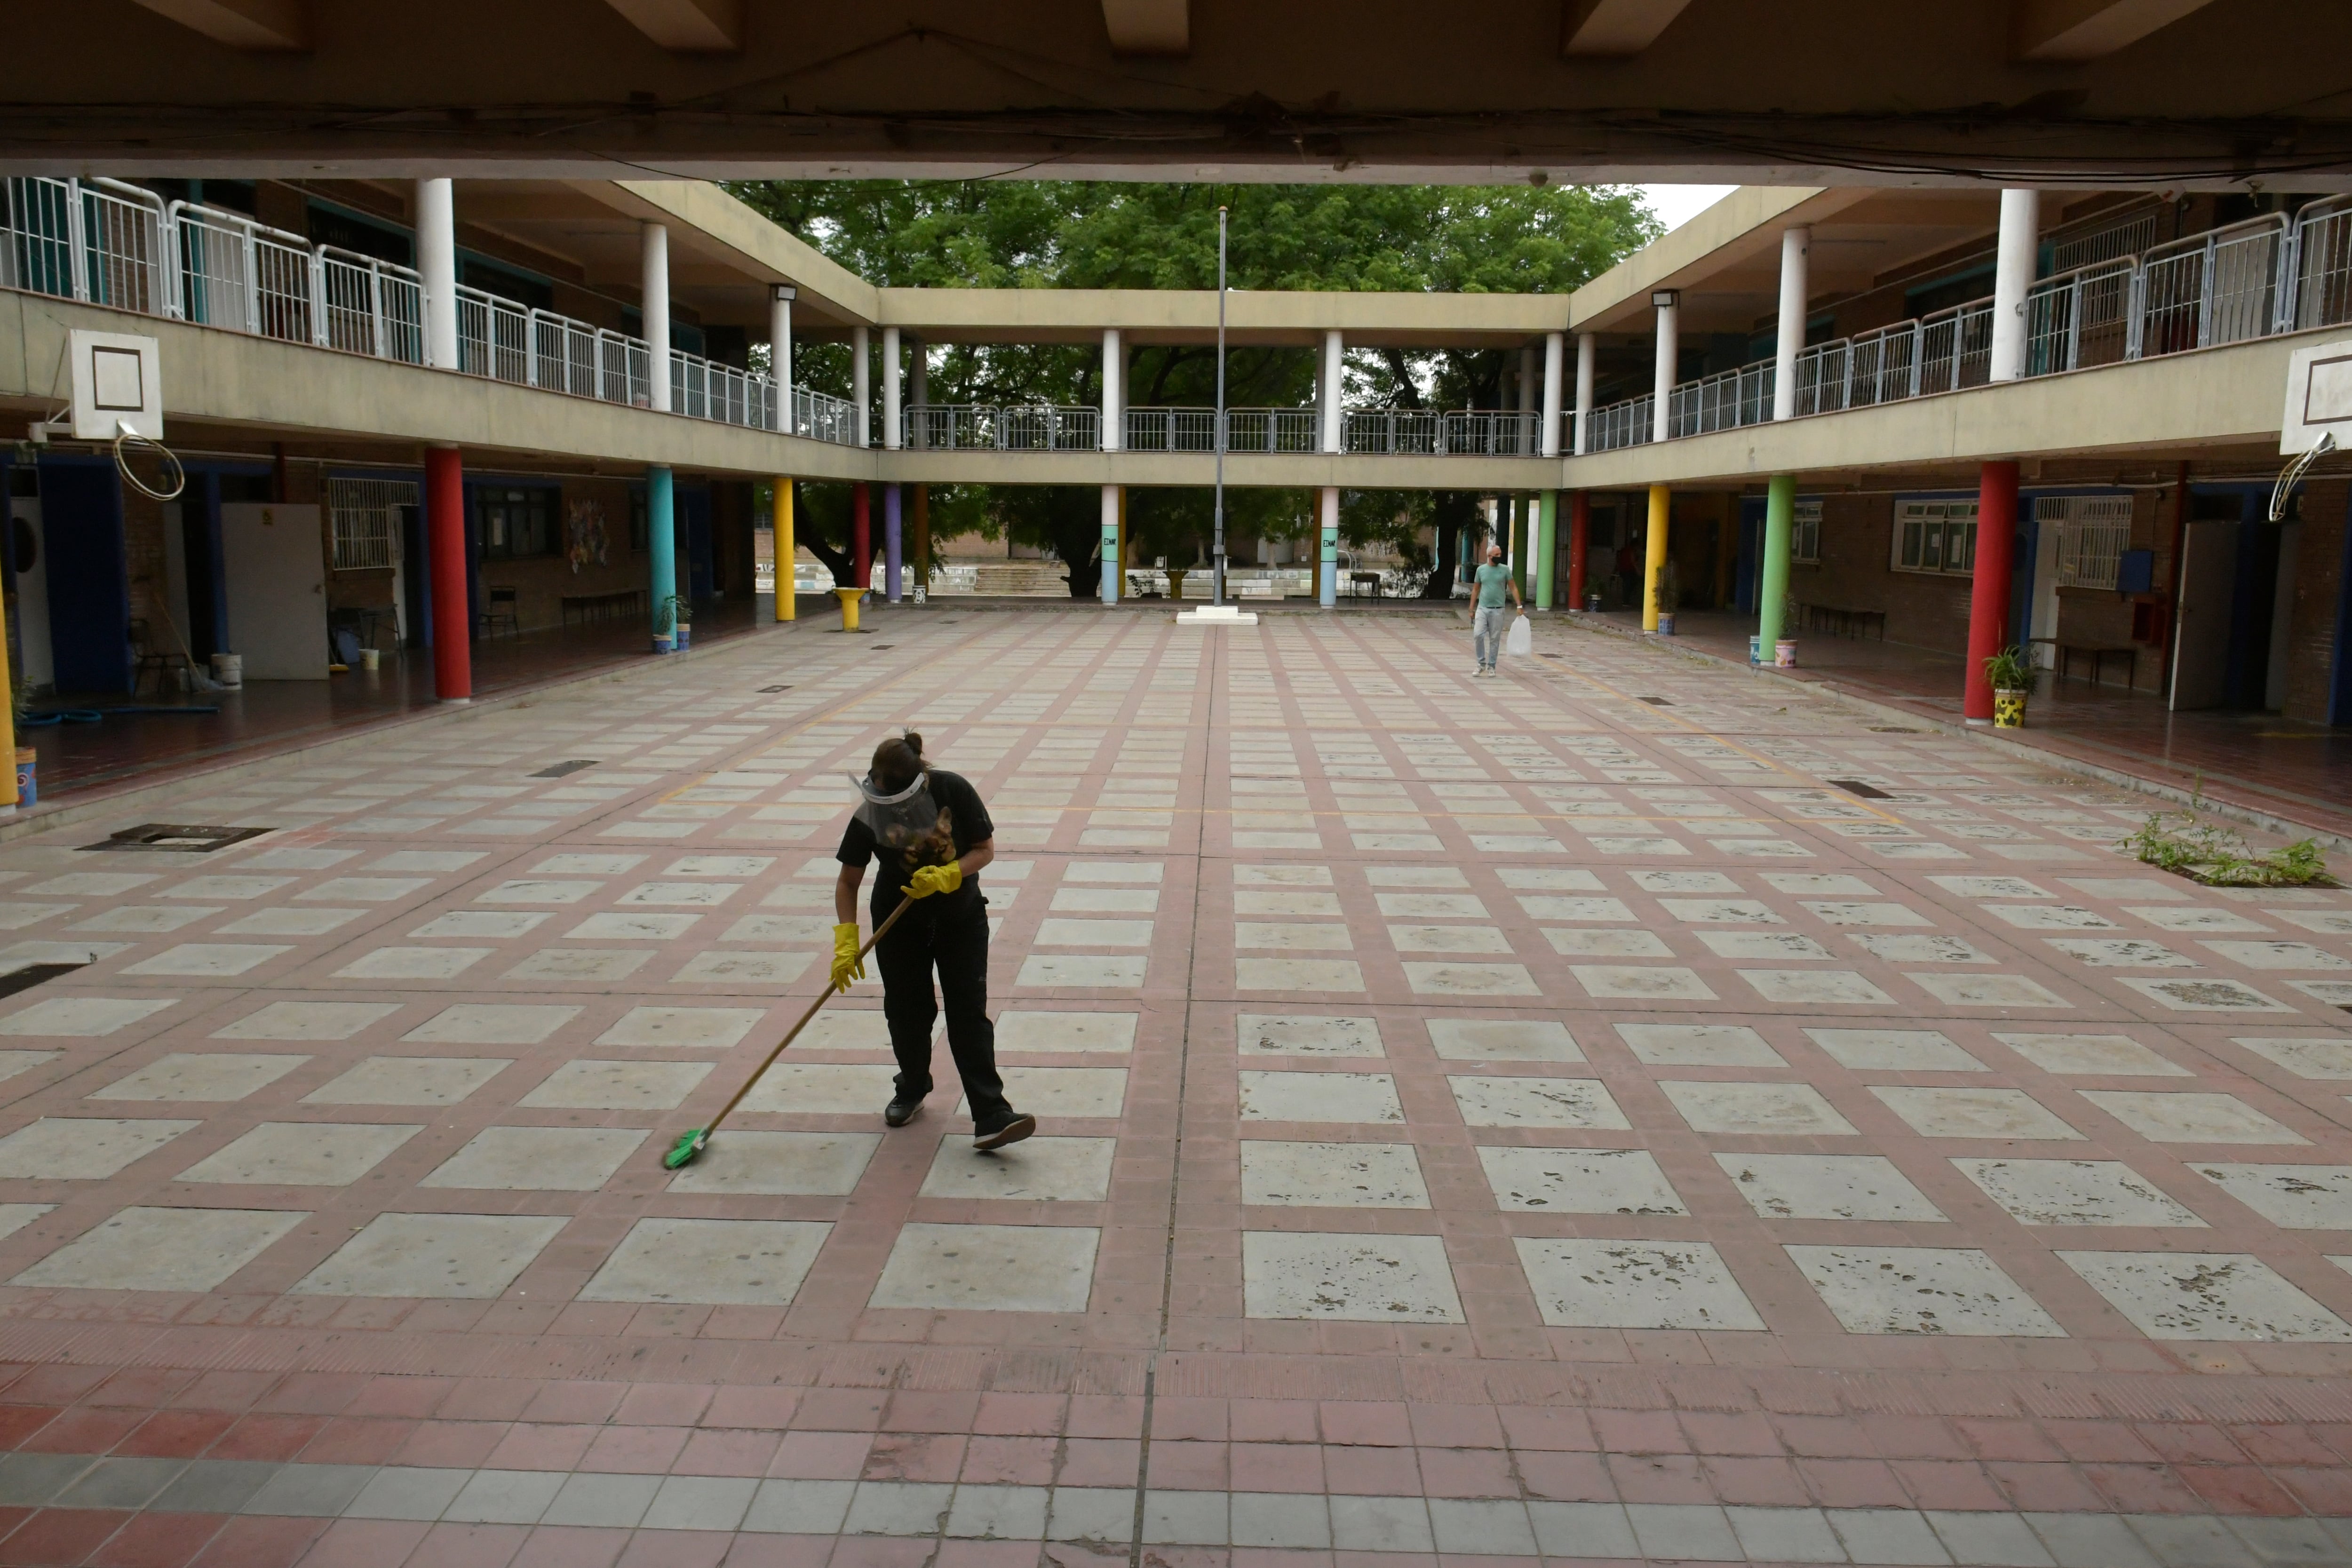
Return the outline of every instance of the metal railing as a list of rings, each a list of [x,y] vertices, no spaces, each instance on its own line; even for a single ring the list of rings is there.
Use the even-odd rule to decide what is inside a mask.
[[[2296,325],[2304,329],[2340,324],[2352,319],[2352,196],[2338,195],[2306,205],[2298,216],[2294,241],[2294,275],[2300,279],[2294,307]]]
[[[1801,352],[1796,360],[1796,411],[1801,415],[1837,411],[1908,398],[1917,395],[1919,372],[1919,321],[1908,321],[1870,331],[1817,345]]]
[[[1674,387],[1669,404],[1669,437],[1678,437],[1769,421],[1772,413],[1776,366],[1769,361],[1725,372]]]
[[[915,405],[902,409],[902,439],[908,447],[933,449],[1024,451],[1064,451],[1101,449],[1100,412],[1097,408],[1051,405]]]
[[[1449,411],[1444,415],[1444,452],[1449,455],[1528,456],[1536,454],[1539,416],[1532,412],[1472,409]]]
[[[1650,442],[1654,437],[1654,395],[1647,394],[1591,410],[1587,416],[1587,452],[1593,453],[1623,448]]]
[[[2126,258],[2084,265],[2036,282],[2026,300],[2028,376],[2122,362],[2130,356],[2134,338],[2137,275],[2134,260]]]
[[[2249,340],[2293,329],[2294,289],[2284,285],[2283,271],[2292,254],[2290,224],[2284,215],[2273,215],[2157,246],[2139,259],[2138,358]]]
[[[236,213],[185,202],[166,203],[155,194],[119,181],[18,177],[0,181],[0,286],[409,364],[424,364],[428,336],[425,291],[415,269],[304,239]],[[459,371],[512,384],[642,407],[650,402],[649,349],[644,341],[462,286],[457,291]],[[781,426],[780,396],[771,378],[674,350],[669,369],[673,410],[692,416],[772,431]],[[838,398],[794,388],[793,434],[845,445],[856,442],[854,409]]]

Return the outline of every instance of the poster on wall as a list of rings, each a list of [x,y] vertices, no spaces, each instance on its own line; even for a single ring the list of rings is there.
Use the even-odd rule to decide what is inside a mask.
[[[604,512],[602,501],[591,499],[572,499],[567,504],[566,534],[566,553],[572,571],[576,574],[587,564],[602,566],[607,563],[608,543]]]

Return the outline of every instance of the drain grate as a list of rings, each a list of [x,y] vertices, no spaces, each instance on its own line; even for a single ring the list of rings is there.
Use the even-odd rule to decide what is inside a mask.
[[[896,645],[883,644],[871,646],[868,651],[886,651],[891,649]]]
[[[0,997],[10,996],[86,966],[79,963],[47,963],[29,964],[0,975]]]
[[[1669,700],[1661,697],[1652,696],[1644,696],[1637,699],[1640,702],[1657,707],[1665,707],[1673,705]]]
[[[1869,730],[1874,733],[1901,734],[1925,734],[1932,731],[1901,726],[1869,726]]]
[[[790,690],[793,689],[790,684],[780,684],[764,687],[758,689],[760,694],[773,694]]]
[[[583,760],[575,759],[555,763],[528,775],[533,778],[551,779],[563,777],[577,772],[598,765],[598,760]]]
[[[1873,799],[1882,799],[1890,798],[1889,793],[1860,780],[1849,779],[1831,779],[1826,782],[1861,798]]]
[[[118,831],[102,842],[79,847],[86,851],[151,850],[194,853],[209,853],[275,830],[270,828],[177,825],[151,823]]]

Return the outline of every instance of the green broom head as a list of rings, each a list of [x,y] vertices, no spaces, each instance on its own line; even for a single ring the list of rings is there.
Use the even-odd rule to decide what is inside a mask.
[[[677,1170],[692,1162],[708,1145],[709,1138],[705,1129],[694,1129],[683,1133],[665,1156],[663,1162],[666,1169]]]

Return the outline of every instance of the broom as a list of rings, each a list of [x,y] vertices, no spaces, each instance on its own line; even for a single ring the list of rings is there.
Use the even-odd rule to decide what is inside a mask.
[[[708,1125],[684,1132],[662,1160],[666,1169],[677,1170],[693,1162],[707,1146],[721,1122],[733,1111],[774,1061],[837,992],[828,985]],[[859,950],[859,959],[863,959],[916,900],[908,897],[897,907]]]

